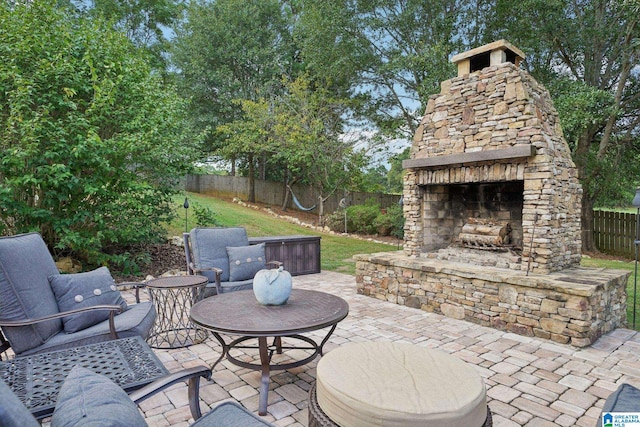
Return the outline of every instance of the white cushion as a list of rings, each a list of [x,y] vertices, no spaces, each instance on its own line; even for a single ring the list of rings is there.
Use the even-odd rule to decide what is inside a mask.
[[[345,345],[335,349],[322,357],[317,366],[317,398],[320,408],[337,424],[344,427],[373,426],[413,426],[482,427],[487,416],[486,391],[484,381],[472,366],[444,352],[414,345],[386,342],[366,342]]]

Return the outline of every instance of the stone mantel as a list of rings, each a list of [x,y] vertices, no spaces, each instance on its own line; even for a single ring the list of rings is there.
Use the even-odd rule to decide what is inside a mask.
[[[507,148],[456,154],[427,158],[419,158],[403,160],[402,165],[404,169],[410,168],[414,169],[446,166],[459,164],[462,165],[499,160],[516,159],[530,157],[535,155],[536,151],[534,146],[530,144],[524,144]]]

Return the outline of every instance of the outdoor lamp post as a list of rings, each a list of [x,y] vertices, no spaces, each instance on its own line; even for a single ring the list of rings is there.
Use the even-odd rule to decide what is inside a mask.
[[[189,204],[188,199],[186,196],[184,202],[183,206],[185,210],[185,233],[188,232],[188,212]]]
[[[633,309],[633,327],[635,331],[636,325],[636,304],[637,284],[638,262],[638,247],[640,244],[640,187],[637,187],[635,196],[632,202],[632,205],[637,208],[636,217],[636,234],[634,242],[635,252],[634,280],[634,286]]]

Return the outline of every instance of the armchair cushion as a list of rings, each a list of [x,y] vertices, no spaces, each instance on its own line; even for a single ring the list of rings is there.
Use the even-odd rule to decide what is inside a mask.
[[[0,238],[0,320],[7,321],[20,321],[28,319],[34,319],[58,313],[59,311],[55,298],[48,281],[49,276],[58,273],[55,263],[45,243],[40,235],[36,233],[30,233]],[[41,345],[62,330],[62,323],[61,319],[56,319],[29,326],[3,328],[3,332],[10,343],[15,353],[18,354]]]
[[[604,403],[602,411],[605,412],[640,412],[640,389],[624,382],[618,389],[609,396]],[[602,419],[601,415],[600,419]]]
[[[49,280],[61,312],[75,309],[104,304],[120,305],[123,311],[127,311],[127,305],[117,288],[114,280],[106,267],[101,267],[93,271],[73,274],[58,274],[50,276]],[[66,333],[73,333],[84,329],[106,320],[109,316],[109,310],[95,310],[67,316],[63,318],[64,329]]]
[[[258,271],[265,268],[265,242],[261,244],[237,247],[226,247],[229,259],[229,281],[240,281],[252,279]]]
[[[128,427],[147,426],[135,403],[131,400],[125,391],[109,379],[90,370],[76,365],[68,375],[59,392],[58,398],[51,422],[52,427],[66,427],[90,425],[102,425],[114,427]]]
[[[223,283],[229,281],[229,260],[226,247],[231,246],[248,246],[249,242],[245,229],[240,227],[233,227],[229,228],[193,228],[190,233],[190,238],[193,254],[193,260],[196,270],[200,270],[214,267],[223,270],[220,279]],[[197,273],[208,276],[210,282],[215,282],[215,273],[206,270]]]

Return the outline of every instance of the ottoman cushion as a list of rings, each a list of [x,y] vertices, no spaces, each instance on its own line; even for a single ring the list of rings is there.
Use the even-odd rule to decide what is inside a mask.
[[[351,427],[360,426],[417,426],[478,427],[483,425],[487,416],[486,392],[484,382],[472,366],[444,352],[408,344],[385,342],[365,342],[345,345],[335,349],[322,357],[317,366],[317,398],[319,407],[338,425]]]

